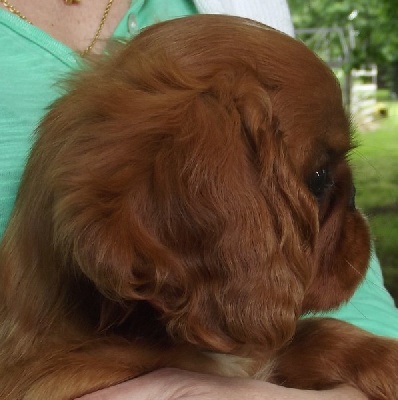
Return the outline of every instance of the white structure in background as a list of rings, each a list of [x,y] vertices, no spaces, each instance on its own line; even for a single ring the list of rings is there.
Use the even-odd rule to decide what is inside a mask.
[[[350,111],[354,119],[355,124],[359,126],[364,127],[374,121],[376,114],[376,107],[377,101],[376,97],[377,89],[377,66],[374,65],[367,69],[355,70],[351,70],[351,96]]]

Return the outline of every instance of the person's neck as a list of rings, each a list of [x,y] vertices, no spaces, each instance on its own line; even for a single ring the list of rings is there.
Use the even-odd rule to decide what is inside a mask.
[[[68,5],[62,0],[52,0],[48,1],[38,0],[8,0],[8,2],[24,16],[31,23],[49,34],[57,40],[61,42],[75,50],[80,52],[88,47],[98,30],[100,23],[104,18],[104,13],[105,9],[109,4],[109,0],[82,0],[77,4],[72,4]],[[106,39],[110,38],[117,25],[130,6],[132,0],[114,0],[105,19],[99,38],[92,50],[94,52],[100,52]],[[7,9],[4,5],[0,4],[0,7]]]

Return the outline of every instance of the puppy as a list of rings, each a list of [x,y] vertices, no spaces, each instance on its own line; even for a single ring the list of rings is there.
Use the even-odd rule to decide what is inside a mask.
[[[165,22],[147,29],[129,43],[70,79],[67,94],[55,103],[42,122],[20,188],[15,208],[0,248],[0,399],[70,399],[165,366],[229,376],[251,376],[291,387],[319,390],[343,383],[359,388],[371,399],[398,399],[398,342],[370,335],[344,322],[330,319],[298,319],[307,312],[333,309],[350,298],[365,272],[369,256],[369,232],[363,216],[355,209],[353,181],[346,157],[351,148],[350,127],[342,105],[340,88],[330,70],[301,43],[264,25],[235,17],[202,15]]]

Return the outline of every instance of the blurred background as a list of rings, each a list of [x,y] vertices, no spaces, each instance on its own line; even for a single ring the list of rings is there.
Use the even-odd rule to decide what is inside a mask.
[[[357,204],[368,216],[377,250],[383,270],[386,285],[398,306],[398,0],[328,0],[288,0],[291,10],[296,31],[296,37],[304,42],[332,67],[340,82],[343,91],[345,104],[351,114],[355,131],[355,139],[359,146],[351,155],[357,191]]]

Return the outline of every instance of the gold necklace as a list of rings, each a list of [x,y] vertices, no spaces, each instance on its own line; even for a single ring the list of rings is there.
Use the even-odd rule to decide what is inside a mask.
[[[4,5],[10,12],[16,15],[22,19],[30,24],[32,24],[22,13],[8,2],[8,0],[0,0],[0,3]]]
[[[104,25],[114,0],[108,0],[108,2],[103,13],[100,23],[94,36],[92,40],[88,46],[83,50],[80,53],[81,56],[84,57],[90,52],[98,40],[102,31]],[[0,0],[0,4],[2,4],[12,13],[16,15],[23,20],[30,24],[33,23],[7,0]],[[78,4],[81,0],[64,0],[64,3],[68,5],[74,4]]]

